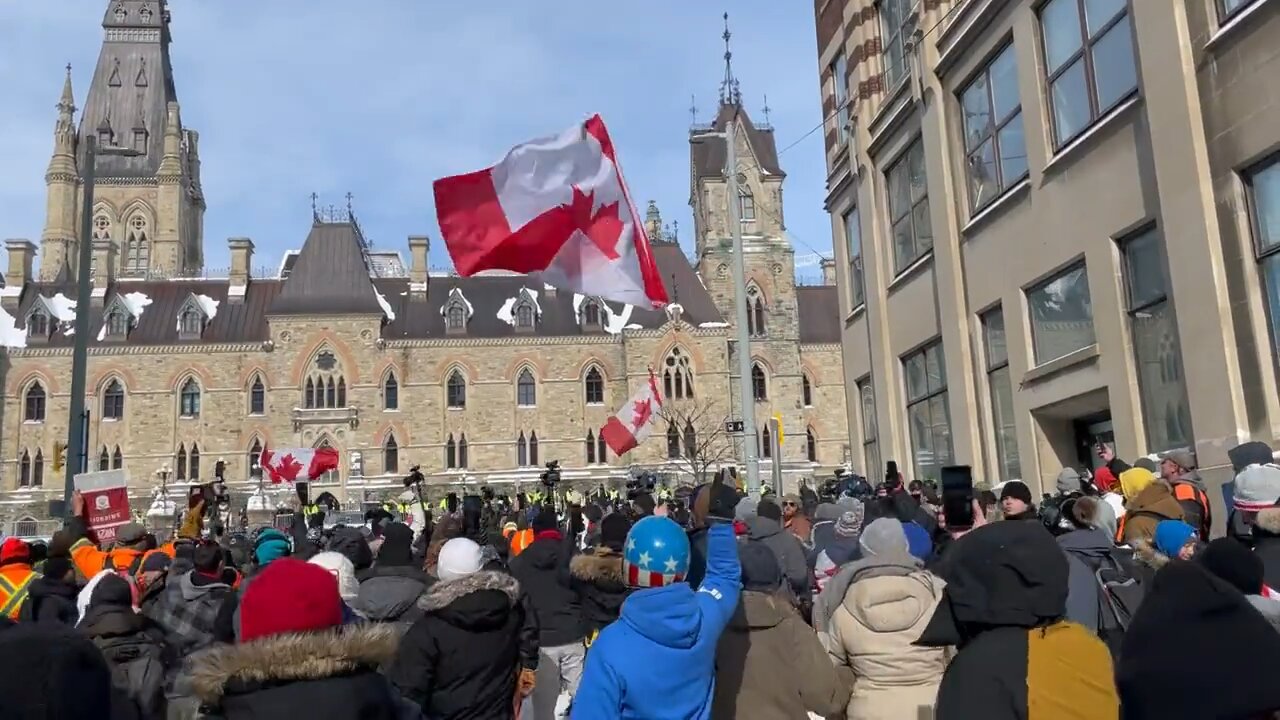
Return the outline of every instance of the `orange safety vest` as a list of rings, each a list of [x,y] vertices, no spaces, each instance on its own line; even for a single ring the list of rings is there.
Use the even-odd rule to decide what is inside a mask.
[[[0,616],[4,616],[17,621],[20,610],[28,596],[29,587],[32,581],[41,576],[25,564],[15,564],[0,570]]]
[[[1201,536],[1201,540],[1207,541],[1211,527],[1212,521],[1209,501],[1205,493],[1193,484],[1186,482],[1179,482],[1175,481],[1172,485],[1174,498],[1180,502],[1192,501],[1201,507],[1201,526],[1195,529]]]
[[[535,539],[535,532],[531,529],[517,530],[511,537],[510,548],[510,553],[511,557],[517,556],[533,543]]]

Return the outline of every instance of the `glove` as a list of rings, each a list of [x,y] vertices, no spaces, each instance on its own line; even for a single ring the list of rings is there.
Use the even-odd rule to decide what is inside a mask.
[[[709,496],[708,517],[724,521],[732,521],[735,516],[736,507],[739,501],[739,495],[735,489],[723,483],[723,478],[718,475],[709,488]]]

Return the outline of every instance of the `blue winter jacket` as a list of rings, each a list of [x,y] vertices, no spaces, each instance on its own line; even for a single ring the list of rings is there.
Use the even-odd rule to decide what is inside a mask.
[[[706,574],[696,592],[686,583],[634,592],[623,604],[619,621],[604,628],[589,650],[581,683],[572,705],[572,717],[576,720],[628,719],[709,720],[714,694],[715,656],[718,639],[736,609],[741,589],[741,573],[733,527],[726,523],[713,526],[708,534]]]

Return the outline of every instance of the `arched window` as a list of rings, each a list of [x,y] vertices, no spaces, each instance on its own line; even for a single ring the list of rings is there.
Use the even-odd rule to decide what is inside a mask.
[[[693,397],[693,378],[689,358],[678,347],[673,349],[666,359],[663,375],[664,394],[666,398],[684,399]]]
[[[802,402],[804,407],[812,407],[813,403],[812,386],[809,376],[806,374],[802,374]]]
[[[394,372],[389,373],[384,381],[383,392],[384,410],[398,410],[398,384]]]
[[[536,384],[534,380],[533,375],[528,368],[523,368],[518,376],[517,383],[517,405],[524,407],[531,407],[536,405]]]
[[[529,303],[524,303],[516,306],[516,327],[519,329],[532,329],[534,326],[534,320],[535,316],[533,307]]]
[[[39,534],[39,521],[32,517],[25,516],[16,522],[15,533],[15,537],[31,537]]]
[[[447,405],[451,408],[466,408],[466,382],[460,371],[455,369],[450,375],[447,381]]]
[[[179,335],[183,338],[199,338],[202,334],[205,322],[205,315],[197,308],[193,306],[183,310],[179,318]]]
[[[112,379],[104,389],[102,403],[102,415],[105,420],[119,420],[123,418],[125,397],[123,387],[117,379]]]
[[[111,239],[111,220],[107,213],[103,211],[99,211],[94,217],[92,239],[95,240],[107,240]]]
[[[46,414],[46,394],[45,390],[40,382],[36,381],[29,386],[25,395],[25,409],[24,420],[30,422],[44,422]]]
[[[105,471],[110,469],[110,453],[107,447],[103,446],[100,453],[98,465],[98,471]]]
[[[772,448],[771,444],[772,440],[771,433],[767,423],[762,429],[761,436],[761,443],[759,455],[762,458],[772,458]]]
[[[456,332],[464,330],[466,326],[467,315],[465,307],[460,303],[455,303],[450,305],[447,311],[447,330]]]
[[[332,408],[337,407],[337,397],[335,384],[333,378],[331,377],[325,381],[325,407]]]
[[[811,427],[806,429],[806,449],[807,457],[810,462],[817,462],[817,444],[816,437],[812,428]]]
[[[337,381],[337,398],[335,407],[343,408],[347,407],[346,390],[345,379],[340,376]]]
[[[255,375],[250,391],[250,414],[257,415],[265,414],[265,386],[260,376]]]
[[[398,445],[393,434],[388,434],[383,447],[383,457],[384,473],[389,474],[398,472]]]
[[[585,400],[587,404],[604,404],[604,381],[599,369],[593,366],[588,371],[585,378]]]
[[[187,455],[184,446],[180,444],[177,451],[175,466],[175,479],[182,481],[187,480]]]
[[[50,316],[42,309],[37,306],[32,309],[27,316],[26,323],[27,334],[29,338],[48,340],[55,326],[51,321]]]
[[[691,422],[687,419],[683,432],[683,439],[685,456],[692,459],[699,457],[697,433]]]
[[[517,439],[516,445],[517,449],[517,467],[524,467],[529,465],[527,441],[522,430]]]
[[[316,355],[313,368],[308,376],[303,389],[303,403],[305,408],[346,408],[346,384],[336,357],[330,350],[324,350]]]
[[[123,464],[123,457],[121,449],[118,444],[115,448],[112,459],[112,469],[121,469]]]
[[[447,438],[446,449],[446,453],[445,464],[447,469],[455,469],[458,467],[457,460],[457,447],[452,432]]]
[[[195,418],[200,415],[201,403],[201,390],[199,385],[194,378],[188,378],[181,388],[180,395],[180,416],[184,418]]]
[[[747,290],[748,320],[748,331],[751,336],[762,336],[766,334],[765,315],[765,307],[763,298],[757,286],[751,285]]]
[[[539,463],[539,442],[535,431],[531,431],[529,438],[529,464],[536,467]]]
[[[668,425],[666,434],[667,450],[667,455],[668,459],[677,459],[681,457],[680,438],[680,434],[674,423]]]
[[[593,300],[588,300],[583,303],[581,314],[581,323],[584,327],[593,328],[597,328],[601,326],[601,312],[599,304]]]
[[[19,487],[30,487],[32,478],[32,470],[31,459],[28,451],[24,449],[20,459],[20,472]]]
[[[304,408],[309,409],[315,408],[322,403],[322,396],[318,404],[315,390],[316,390],[314,380],[309,377],[306,381],[304,387]]]
[[[125,246],[124,269],[128,274],[143,274],[149,269],[149,255],[148,222],[146,217],[140,213],[136,213],[129,220],[127,224],[127,238]]]
[[[739,215],[740,221],[745,222],[755,221],[756,217],[754,199],[749,185],[745,182],[745,178],[740,175],[738,188],[739,196]]]
[[[197,444],[193,443],[188,456],[188,468],[189,478],[194,481],[200,479],[200,452]]]
[[[129,331],[130,322],[127,313],[122,310],[117,308],[110,311],[106,316],[104,337],[122,338],[126,337]]]
[[[753,397],[758,402],[766,401],[768,396],[766,376],[762,366],[758,363],[753,363],[751,373]]]
[[[605,464],[608,462],[608,446],[606,442],[602,428],[600,433],[598,433],[596,438],[597,446],[597,450],[596,454],[598,463]]]
[[[32,487],[43,487],[44,462],[42,450],[38,448],[36,452],[32,467],[31,484]]]
[[[252,478],[260,478],[262,474],[261,457],[263,448],[259,439],[255,438],[253,443],[249,450],[247,461],[247,466],[249,469],[249,476]]]
[[[585,443],[586,447],[586,464],[592,464],[596,463],[596,443],[593,431],[589,430],[587,434]]]
[[[458,467],[466,469],[468,466],[468,444],[464,433],[460,437],[458,445]]]

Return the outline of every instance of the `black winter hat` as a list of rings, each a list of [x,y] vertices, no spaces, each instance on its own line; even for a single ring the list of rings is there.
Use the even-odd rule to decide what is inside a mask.
[[[379,566],[404,566],[413,564],[412,550],[413,532],[407,525],[397,522],[386,524],[382,531],[383,541],[378,553],[377,562]]]
[[[110,714],[112,695],[111,674],[103,655],[87,637],[70,627],[22,623],[0,632],[0,708],[2,717],[38,720],[98,720]]]
[[[1172,561],[1156,574],[1123,639],[1116,671],[1117,684],[1126,720],[1164,720],[1168,718],[1254,718],[1280,710],[1280,683],[1275,683],[1274,668],[1280,665],[1280,636],[1240,592],[1196,562]]]
[[[758,504],[757,511],[758,516],[774,520],[778,522],[782,522],[782,509],[774,500],[766,498],[761,500]]]
[[[600,521],[601,544],[616,551],[621,552],[626,542],[626,538],[632,525],[626,515],[622,513],[611,513]]]
[[[783,574],[778,558],[768,546],[758,540],[739,544],[738,550],[741,567],[742,584],[745,590],[761,592],[775,592],[782,586]]]
[[[1232,538],[1221,538],[1211,541],[1195,558],[1212,574],[1225,581],[1243,594],[1260,594],[1264,583],[1264,562],[1241,542]]]
[[[373,556],[372,551],[364,535],[359,528],[347,527],[336,527],[328,544],[328,550],[337,552],[347,557],[353,564],[354,568],[358,571],[369,568],[373,563]]]
[[[1000,500],[1010,497],[1017,499],[1028,505],[1032,504],[1033,500],[1031,492],[1028,486],[1021,481],[1016,480],[1012,480],[1005,483],[1001,491]]]
[[[593,503],[588,503],[583,509],[583,514],[592,524],[599,524],[603,518],[603,512],[600,506]]]
[[[1146,456],[1143,456],[1134,461],[1133,466],[1145,469],[1159,476],[1159,470],[1155,462]]]
[[[1275,463],[1273,452],[1270,446],[1260,441],[1252,441],[1236,446],[1228,451],[1228,456],[1231,461],[1234,472],[1238,473],[1245,468],[1253,464],[1265,465]]]
[[[549,506],[542,506],[532,521],[532,529],[537,533],[557,529],[559,524],[555,510]]]
[[[42,573],[44,576],[60,580],[64,578],[70,572],[74,571],[74,565],[71,559],[65,557],[59,556],[46,559]]]
[[[126,580],[118,574],[105,574],[96,584],[90,596],[89,607],[101,605],[131,607],[133,602],[132,590]]]

